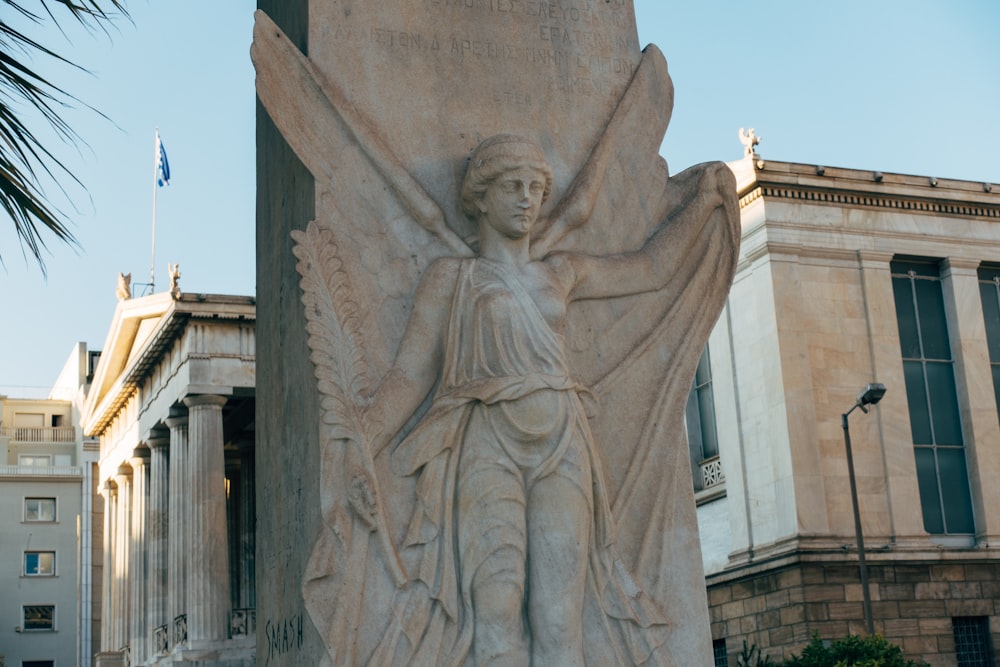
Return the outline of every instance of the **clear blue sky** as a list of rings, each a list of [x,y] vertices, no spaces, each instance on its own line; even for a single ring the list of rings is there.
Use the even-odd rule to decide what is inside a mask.
[[[25,262],[5,220],[0,226],[0,249],[7,268],[0,270],[0,393],[12,396],[46,395],[76,340],[86,341],[92,350],[102,347],[114,308],[117,272],[132,272],[133,283],[148,282],[151,250],[153,132],[159,127],[172,167],[172,186],[158,190],[156,291],[166,289],[166,262],[180,262],[184,291],[241,294],[254,293],[254,75],[248,58],[254,0],[130,2],[133,23],[120,21],[109,36],[69,31],[69,46],[58,33],[45,32],[45,41],[94,73],[90,76],[55,68],[50,75],[111,119],[80,110],[68,116],[90,147],[55,146],[58,154],[80,174],[88,189],[67,188],[73,202],[55,200],[69,215],[82,250],[51,242],[46,281],[31,260]],[[758,152],[771,159],[1000,183],[1000,3],[995,0],[901,0],[817,2],[778,0],[750,3],[727,0],[635,0],[640,42],[658,44],[667,56],[676,91],[674,115],[662,149],[674,172],[702,160],[739,158],[738,128],[752,126],[763,139]]]

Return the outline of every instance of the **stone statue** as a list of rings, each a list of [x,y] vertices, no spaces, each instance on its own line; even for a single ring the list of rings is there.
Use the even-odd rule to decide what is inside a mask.
[[[740,229],[734,177],[722,163],[701,164],[670,178],[656,151],[672,106],[672,86],[660,51],[648,47],[580,163],[568,159],[544,133],[511,117],[464,153],[405,160],[371,120],[259,11],[253,50],[259,97],[288,143],[316,179],[316,219],[292,234],[320,410],[320,498],[323,520],[300,583],[305,607],[326,648],[323,665],[695,665],[711,659],[688,454],[683,442],[683,409],[699,355],[724,302],[735,270]],[[455,180],[427,177],[456,172]]]
[[[740,128],[738,133],[741,143],[744,147],[744,156],[754,156],[756,152],[756,146],[760,144],[761,138],[755,134],[755,127],[745,131],[744,128]]]
[[[119,272],[116,293],[117,299],[120,301],[126,300],[131,298],[131,273],[127,273],[127,274]]]
[[[583,404],[588,390],[575,380],[563,343],[565,311],[573,301],[610,298],[663,289],[694,239],[680,243],[660,227],[638,251],[603,257],[555,251],[536,261],[529,253],[530,235],[551,185],[552,172],[541,149],[529,139],[499,134],[482,142],[472,155],[462,188],[462,208],[479,226],[479,252],[476,258],[442,258],[430,266],[417,290],[411,318],[394,363],[373,396],[367,417],[382,428],[371,449],[376,455],[432,394],[431,405],[391,456],[398,474],[419,476],[417,503],[399,551],[410,556],[409,576],[423,584],[433,601],[421,625],[444,623],[444,642],[435,635],[409,648],[411,661],[446,664],[585,665],[585,636],[590,664],[642,664],[662,642],[668,614],[640,590],[616,554],[604,475]],[[734,217],[732,173],[720,163],[702,170],[697,195],[673,222],[693,229]],[[399,655],[391,635],[386,657]]]
[[[168,273],[170,282],[169,285],[169,293],[176,298],[180,293],[179,280],[181,276],[179,269],[179,263],[168,263]]]

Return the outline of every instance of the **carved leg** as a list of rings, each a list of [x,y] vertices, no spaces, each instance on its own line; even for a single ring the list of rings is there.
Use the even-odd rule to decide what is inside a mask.
[[[593,517],[590,496],[582,490],[590,488],[589,468],[574,471],[573,480],[561,475],[562,470],[535,482],[528,497],[528,578],[528,612],[532,637],[531,648],[531,666],[584,667],[582,615]]]
[[[472,646],[472,663],[478,667],[525,667],[528,663],[528,645],[524,617],[526,539],[524,486],[521,473],[509,458],[488,442],[468,442],[459,465],[458,500],[458,544],[463,583],[469,587],[475,625]],[[484,433],[485,427],[474,416],[469,433]]]

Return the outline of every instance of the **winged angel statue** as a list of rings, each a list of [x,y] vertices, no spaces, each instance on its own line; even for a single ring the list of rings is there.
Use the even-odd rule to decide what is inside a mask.
[[[393,155],[367,118],[259,11],[253,49],[260,98],[289,144],[321,183],[341,147],[361,147],[374,178],[355,194],[340,186],[337,196],[365,198],[364,206],[329,200],[321,218],[293,234],[310,347],[321,399],[321,478],[324,525],[313,547],[302,590],[307,609],[327,647],[327,665],[689,665],[676,634],[684,623],[685,599],[703,587],[681,415],[697,359],[724,301],[734,273],[739,234],[734,178],[723,163],[700,165],[669,179],[659,157],[631,187],[639,205],[608,205],[611,174],[636,158],[629,137],[651,117],[665,129],[669,111],[654,107],[673,91],[661,53],[649,47],[596,146],[568,188],[555,193],[551,164],[535,139],[510,133],[488,137],[472,153],[456,198],[472,232],[461,236],[445,215],[455,204],[435,202]],[[402,290],[409,323],[393,341],[378,329],[377,275],[350,268],[361,227],[378,236],[379,251],[417,266],[417,280]],[[371,199],[388,198],[404,215],[382,220]],[[635,211],[640,220],[594,219],[600,209]],[[300,99],[292,111],[273,112],[279,99]],[[372,210],[373,220],[357,221],[341,211]],[[416,254],[406,235],[426,239]]]

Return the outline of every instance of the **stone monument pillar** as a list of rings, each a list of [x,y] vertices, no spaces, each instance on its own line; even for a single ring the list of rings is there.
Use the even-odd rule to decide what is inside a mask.
[[[734,177],[722,164],[705,164],[671,177],[658,151],[672,109],[673,91],[663,56],[654,45],[640,51],[630,0],[423,0],[417,3],[357,3],[260,0],[252,49],[258,89],[258,323],[258,560],[258,596],[258,659],[277,665],[481,664],[491,655],[515,664],[700,665],[712,661],[708,616],[682,413],[699,355],[729,291],[737,255],[740,229]]]

